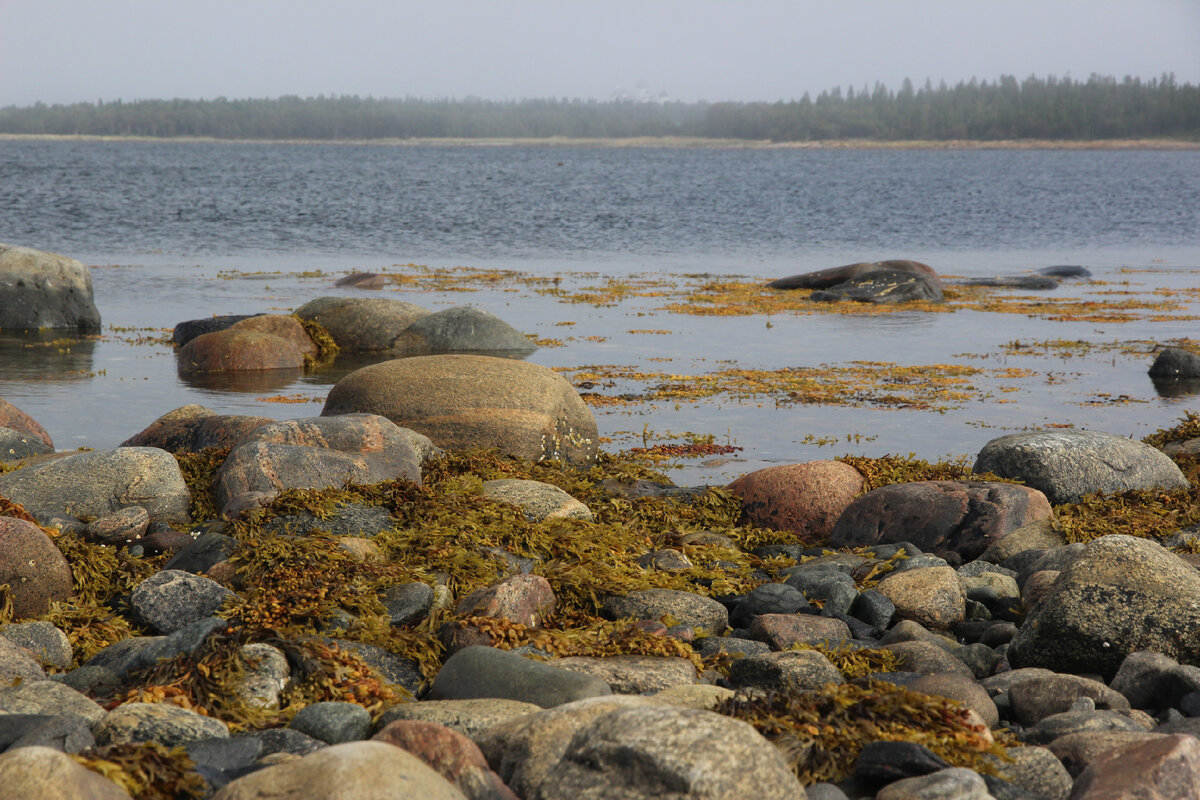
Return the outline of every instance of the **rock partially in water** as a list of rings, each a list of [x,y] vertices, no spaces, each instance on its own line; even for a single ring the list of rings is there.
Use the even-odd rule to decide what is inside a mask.
[[[1153,378],[1170,378],[1189,379],[1200,378],[1200,356],[1186,349],[1177,347],[1165,347],[1159,353],[1147,373]]]
[[[1054,265],[1037,270],[1038,274],[1048,276],[1060,278],[1090,278],[1092,274],[1090,270],[1086,267],[1078,265]]]
[[[240,328],[236,325],[224,330],[200,335],[181,347],[177,354],[179,370],[185,373],[199,373],[301,369],[305,364],[304,354],[293,341],[274,334],[252,329]]]
[[[402,331],[419,319],[430,314],[428,310],[414,304],[386,298],[336,297],[328,296],[315,299],[298,308],[294,313],[301,319],[316,322],[326,329],[341,350],[349,353],[391,351]]]
[[[958,282],[959,285],[1018,289],[1039,291],[1056,289],[1061,284],[1055,278],[1046,276],[1005,276],[999,277],[965,279]]]
[[[378,290],[383,288],[386,284],[386,278],[382,275],[370,272],[356,272],[343,277],[335,281],[334,286],[341,288],[350,288],[366,290]]]
[[[827,289],[873,272],[884,270],[928,277],[936,281],[938,277],[936,272],[928,265],[908,260],[888,260],[879,262],[862,262],[801,274],[775,280],[766,284],[767,288],[790,290],[795,289]]]
[[[922,274],[888,269],[866,273],[826,289],[814,291],[809,299],[820,302],[837,302],[847,300],[877,304],[886,304],[916,301],[944,302],[943,291],[939,280]]]
[[[176,346],[181,347],[200,335],[224,330],[237,323],[258,315],[222,315],[184,321],[176,324],[173,330],[172,340]]]
[[[524,356],[536,350],[537,345],[510,325],[489,312],[470,306],[460,306],[424,316],[410,324],[393,343],[392,350],[409,354],[425,354],[455,352],[485,353]]]
[[[0,243],[0,331],[29,331],[41,329],[71,329],[81,332],[91,333],[100,331],[101,318],[94,302],[91,274],[78,260],[30,248]]]
[[[53,441],[44,428],[31,417],[4,399],[0,397],[0,428],[10,429],[41,441],[49,448],[53,449]]]

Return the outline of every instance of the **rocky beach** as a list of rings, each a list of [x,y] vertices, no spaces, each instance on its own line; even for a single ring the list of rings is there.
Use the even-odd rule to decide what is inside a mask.
[[[320,296],[288,312],[180,321],[172,333],[180,374],[215,375],[297,370],[349,353],[373,362],[338,379],[318,414],[280,420],[186,405],[150,421],[115,448],[61,452],[39,421],[0,397],[0,785],[17,797],[108,798],[614,798],[1040,798],[1196,797],[1200,781],[1200,418],[1192,413],[1141,441],[1099,430],[1040,428],[994,437],[968,462],[849,455],[755,469],[722,486],[679,486],[633,453],[605,452],[584,381],[521,359],[536,345],[506,321],[468,305],[436,311],[385,296]],[[88,270],[78,261],[25,248],[0,245],[0,329],[98,330]],[[954,300],[955,288],[922,263],[884,260],[789,277],[762,289],[757,302],[925,306]],[[1186,348],[1159,347],[1150,374],[1167,381],[1195,379],[1200,360]],[[1062,268],[1020,278],[1031,289],[1081,277]],[[344,285],[378,290],[382,277],[364,273]]]

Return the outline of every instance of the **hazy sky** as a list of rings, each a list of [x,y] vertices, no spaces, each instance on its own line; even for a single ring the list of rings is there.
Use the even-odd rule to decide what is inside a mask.
[[[1173,71],[1180,82],[1200,83],[1200,0],[635,0],[43,0],[0,0],[0,106],[122,99],[307,96],[319,94],[516,99],[531,97],[611,98],[616,92],[646,91],[682,100],[786,100],[838,86],[884,83],[895,90],[906,76],[916,83],[1050,74],[1085,79],[1092,73],[1148,78]]]

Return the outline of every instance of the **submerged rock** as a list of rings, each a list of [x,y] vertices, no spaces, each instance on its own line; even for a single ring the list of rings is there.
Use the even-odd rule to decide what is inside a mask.
[[[1183,348],[1173,347],[1166,347],[1161,350],[1148,371],[1149,375],[1154,378],[1200,378],[1200,356]]]

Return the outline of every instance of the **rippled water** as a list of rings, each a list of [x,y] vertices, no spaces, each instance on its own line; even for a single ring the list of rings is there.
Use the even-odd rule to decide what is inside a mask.
[[[283,417],[315,415],[329,385],[354,364],[342,359],[324,372],[300,376],[269,374],[199,383],[179,377],[169,348],[149,341],[180,320],[215,314],[289,310],[321,294],[352,293],[330,286],[340,274],[361,269],[403,271],[408,263],[500,269],[560,277],[564,286],[590,286],[610,276],[646,275],[681,282],[700,272],[765,279],[860,260],[915,258],[953,276],[1013,274],[1052,264],[1086,264],[1106,286],[1065,286],[1056,291],[1114,303],[1126,295],[1200,288],[1200,151],[889,151],[621,149],[553,147],[376,147],[168,143],[0,141],[0,240],[65,253],[90,264],[106,336],[96,342],[39,344],[0,337],[0,394],[45,424],[60,448],[113,446],[174,406],[197,401],[220,411]],[[531,335],[571,340],[529,359],[553,367],[612,363],[691,376],[735,364],[760,369],[845,364],[857,360],[1018,366],[1034,372],[1010,391],[980,386],[992,395],[944,413],[826,406],[783,406],[761,397],[596,412],[603,433],[623,447],[670,432],[708,432],[743,448],[740,462],[709,463],[682,470],[679,481],[721,480],[764,464],[864,453],[971,454],[994,435],[1027,426],[1072,424],[1140,436],[1177,418],[1193,398],[1161,396],[1146,376],[1147,355],[1126,350],[998,356],[1000,345],[1017,340],[1079,339],[1095,343],[1200,337],[1200,322],[1176,319],[1097,324],[986,313],[705,317],[663,312],[655,298],[631,299],[609,308],[560,302],[511,282],[471,292],[383,293],[433,308],[469,302],[492,311]],[[277,393],[316,400],[283,406],[260,399]],[[1187,307],[1165,316],[1198,313],[1187,294]]]

